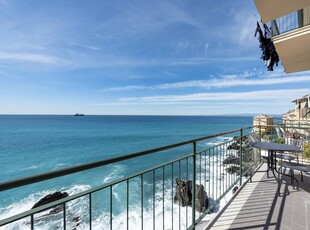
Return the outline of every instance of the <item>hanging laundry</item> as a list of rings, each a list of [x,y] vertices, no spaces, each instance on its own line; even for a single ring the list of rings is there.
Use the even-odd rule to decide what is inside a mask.
[[[257,22],[257,25],[254,36],[256,37],[257,33],[259,33],[258,39],[260,44],[259,45],[260,48],[262,52],[261,59],[266,62],[267,70],[269,71],[273,71],[273,69],[274,65],[278,66],[279,58],[274,45],[271,39],[272,35],[271,36],[271,31],[266,24],[263,24],[264,30],[264,34],[263,31],[261,29],[259,22]]]

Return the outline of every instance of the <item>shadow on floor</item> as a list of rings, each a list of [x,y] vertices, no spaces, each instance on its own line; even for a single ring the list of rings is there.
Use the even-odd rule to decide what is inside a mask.
[[[270,173],[270,178],[267,178],[267,174],[265,173],[261,180],[250,183],[246,186],[255,188],[253,189],[245,189],[236,198],[237,202],[232,203],[232,207],[229,207],[229,212],[226,213],[224,219],[227,221],[231,220],[232,222],[229,227],[223,221],[223,224],[217,222],[215,226],[218,229],[236,229],[240,230],[245,229],[279,229],[310,230],[310,221],[307,213],[310,213],[310,175],[304,175],[304,180],[302,183],[299,173],[296,173],[296,177],[299,182],[299,189],[294,189],[291,185],[291,178],[286,176],[279,177],[281,178],[280,197],[277,188],[278,185],[274,177]],[[238,206],[238,201],[241,205],[242,198],[245,202],[240,209],[240,205]]]

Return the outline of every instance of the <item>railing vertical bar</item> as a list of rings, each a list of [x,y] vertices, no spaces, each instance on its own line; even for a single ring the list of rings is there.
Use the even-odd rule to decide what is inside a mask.
[[[89,193],[89,197],[88,195],[89,199],[89,229],[92,230],[92,193]]]
[[[110,229],[112,230],[112,221],[113,223],[112,216],[112,184],[110,187]]]
[[[219,197],[222,193],[221,194],[222,190],[222,145],[220,145],[219,148],[220,148],[219,151],[220,152],[219,155],[220,160],[219,161],[219,166],[220,164],[219,171],[220,169],[219,177],[220,175],[219,180]]]
[[[208,152],[204,151],[205,157],[205,181],[204,186],[205,184],[205,191],[207,191],[207,153]],[[209,194],[204,193],[204,195],[208,195],[207,196],[204,196],[204,203],[206,199],[206,198],[208,198],[206,197],[211,195]]]
[[[225,158],[225,155],[224,144],[222,144],[222,155],[221,153],[222,157],[221,163],[222,171],[222,190],[224,194],[225,191],[225,177],[224,166],[223,162]]]
[[[155,230],[155,178],[156,180],[155,175],[155,170],[153,170],[153,229]]]
[[[63,229],[66,230],[66,203],[63,203]]]
[[[199,170],[200,178],[200,184],[198,185],[202,185],[202,153],[200,153],[200,166]]]
[[[242,152],[243,148],[242,144],[243,140],[242,142],[243,136],[243,131],[244,130],[240,129],[240,186],[242,185],[243,169],[243,150]]]
[[[228,181],[228,175],[229,177],[227,170],[227,165],[226,163],[225,167],[224,171],[225,170],[226,181],[225,179],[226,183],[226,186],[225,190],[227,190],[228,186],[229,188]],[[228,157],[227,148],[227,143],[226,141],[224,148],[225,148],[224,152],[225,150],[225,159],[229,158]]]
[[[224,179],[223,177],[224,191],[228,190],[227,189],[227,173],[225,167],[226,165],[223,164],[223,173]],[[226,144],[226,142],[223,146],[223,162],[226,158],[227,159]]]
[[[212,153],[213,163],[213,165],[212,172],[213,170],[212,175],[212,187],[213,193],[212,191],[213,199],[213,206],[215,206],[216,197],[215,192],[215,182],[214,180],[215,176],[215,172],[214,174],[215,166],[214,168],[215,164],[215,162],[214,147],[212,150],[213,155]]]
[[[181,163],[179,159],[178,164],[178,176],[180,180],[181,178]],[[179,222],[179,229],[181,229],[181,215],[180,202],[179,203],[179,220],[178,218]]]
[[[197,148],[196,142],[193,142],[193,158],[192,179],[193,180],[192,183],[192,226],[193,228],[191,229],[195,229],[195,224],[196,220],[195,215],[196,215],[195,211],[196,192],[195,193],[196,187],[196,155],[197,151],[196,146]]]
[[[259,125],[259,141],[261,141],[261,125]],[[260,164],[262,161],[261,150],[259,148],[258,152],[259,150],[259,154]],[[254,151],[254,150],[253,149],[253,151]],[[256,149],[256,151],[257,151],[257,150]]]
[[[162,190],[163,195],[162,193],[163,197],[163,230],[165,225],[164,219],[165,221],[165,208],[164,203],[165,197],[164,190],[164,186],[165,178],[164,180],[165,176],[165,166],[163,166],[163,170],[162,181],[162,188],[163,192]]]
[[[172,224],[171,222],[172,226],[171,224],[172,228],[171,229],[173,230],[173,225],[174,219],[173,221],[174,206],[174,199],[173,194],[174,196],[174,191],[173,186],[174,188],[173,184],[174,180],[174,162],[173,164],[172,162],[171,167],[172,165],[171,176],[172,174],[171,179],[172,177],[171,182],[171,188],[172,192],[171,197],[171,202],[172,200],[171,204],[172,210],[171,208],[172,214],[171,212],[172,218]]]
[[[188,156],[186,159],[186,180],[190,179],[189,178],[188,173]],[[186,230],[188,227],[188,205],[186,205]]]
[[[218,197],[218,190],[219,192],[218,185],[218,168],[219,170],[218,165],[218,147],[216,147],[216,168],[215,166],[216,170],[216,183],[215,181],[216,185],[216,188],[215,186],[216,192],[215,190],[216,194],[216,201]]]
[[[31,230],[35,229],[34,228],[34,214],[31,214],[30,218],[31,220]]]
[[[144,199],[143,194],[143,182],[144,184],[143,178],[143,174],[141,174],[141,229],[143,230],[143,217],[144,219],[143,212],[143,206],[144,204],[143,205],[144,201],[143,197]]]
[[[232,183],[231,184],[232,179],[232,175],[229,171],[227,167],[226,168],[227,175],[229,178],[228,177],[229,185],[229,187]],[[231,167],[231,161],[228,163],[229,167],[230,169]],[[228,146],[226,146],[226,151],[228,151]],[[231,143],[230,141],[229,143]]]
[[[222,144],[222,155],[221,153],[222,157],[221,163],[222,171],[222,190],[224,194],[225,190],[225,177],[224,170],[224,166],[223,162],[225,158],[225,157],[224,153],[225,155],[224,148],[224,144]]]
[[[126,214],[127,218],[126,220],[127,222],[127,230],[129,229],[129,179],[127,179],[126,182],[126,210],[127,216]]]
[[[202,172],[202,163],[201,158],[202,160],[201,154],[200,152],[199,156],[200,154],[200,163],[199,170],[200,180],[200,184],[201,186],[201,182],[202,176],[201,178]]]
[[[209,178],[208,185],[208,195],[210,198],[211,194],[211,151],[209,148],[208,153],[209,156],[208,161],[208,167],[209,165],[208,170],[208,180]]]

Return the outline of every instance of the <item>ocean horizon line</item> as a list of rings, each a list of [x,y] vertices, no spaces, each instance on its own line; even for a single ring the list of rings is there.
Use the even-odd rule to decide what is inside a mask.
[[[220,117],[227,116],[254,116],[259,114],[261,113],[251,113],[231,114],[209,114],[203,115],[191,114],[193,115],[187,114],[93,114],[81,113],[84,114],[86,116],[150,116],[167,117],[171,116],[188,117],[205,117],[222,116]],[[0,116],[74,116],[75,114],[76,113],[68,114],[45,114],[37,113],[39,114],[33,113],[27,113],[23,114],[23,113],[18,114],[10,113],[7,114],[3,113],[5,114],[0,114]],[[267,115],[278,116],[282,116],[282,114],[269,114]]]

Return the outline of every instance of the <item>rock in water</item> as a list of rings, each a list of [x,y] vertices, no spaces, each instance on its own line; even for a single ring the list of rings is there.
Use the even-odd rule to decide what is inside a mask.
[[[234,195],[235,191],[236,193],[239,188],[238,186],[237,186],[234,187],[232,192],[233,192]]]
[[[240,148],[240,147],[239,143],[235,142],[233,143],[226,148],[229,150],[239,150]]]
[[[190,180],[186,180],[178,179],[177,177],[176,182],[177,186],[176,187],[176,192],[174,198],[174,203],[179,203],[182,207],[190,205],[192,205],[192,181]],[[204,186],[202,185],[196,185],[195,192],[196,195],[195,206],[196,211],[201,212],[208,208],[208,198],[207,194],[204,190]]]
[[[201,212],[202,212],[208,208],[208,199],[207,194],[204,190],[204,186],[202,185],[196,185],[196,189],[195,193],[196,193],[195,207],[196,211]]]
[[[52,194],[50,194],[44,197],[34,204],[32,208],[30,209],[33,209],[55,201],[66,197],[70,195],[66,192],[56,192]],[[62,206],[58,206],[56,207],[50,211],[50,214],[54,214],[59,212],[62,211]]]
[[[236,174],[240,173],[240,168],[238,166],[232,165],[234,166],[231,166],[227,168],[226,167],[226,172],[230,174],[238,173]]]
[[[224,159],[222,163],[225,164],[236,164],[236,165],[240,164],[240,159],[238,157],[231,155],[229,156],[225,159]]]
[[[174,198],[174,203],[178,203],[177,202],[183,206],[191,205],[192,197],[191,186],[192,188],[192,182],[189,180],[184,180],[176,178],[176,184],[177,184],[176,188],[176,192]]]

